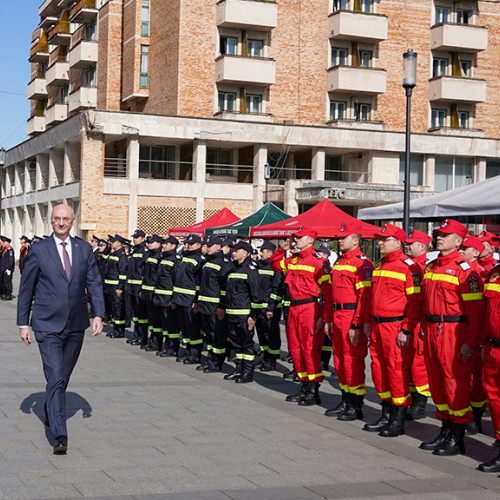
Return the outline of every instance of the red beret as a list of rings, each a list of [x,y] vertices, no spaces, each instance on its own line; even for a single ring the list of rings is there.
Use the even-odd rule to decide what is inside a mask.
[[[481,240],[481,239],[475,236],[471,235],[468,235],[464,240],[462,244],[463,248],[464,247],[470,248],[469,247],[473,248],[477,250],[481,253],[483,252],[485,248],[484,244]]]
[[[393,237],[397,239],[403,243],[407,240],[406,232],[402,229],[392,224],[386,223],[380,232],[375,234],[375,238],[382,238]]]
[[[410,244],[416,242],[420,242],[426,245],[430,245],[432,238],[427,234],[415,229],[413,229],[410,233],[405,243]]]
[[[457,221],[452,219],[445,219],[438,228],[434,229],[433,233],[441,232],[446,234],[450,234],[454,233],[463,238],[467,235],[467,228]]]
[[[499,237],[498,237],[492,233],[487,231],[482,231],[478,236],[483,243],[486,242],[490,243],[495,249],[498,249],[499,243]]]
[[[348,236],[354,234],[361,234],[361,228],[358,222],[356,221],[352,221],[354,222],[343,222],[341,225],[340,231],[336,234],[336,237],[343,237]]]
[[[311,228],[302,227],[298,232],[292,234],[292,236],[299,238],[306,236],[309,236],[313,238],[313,239],[317,239],[318,234],[316,233],[318,232]]]

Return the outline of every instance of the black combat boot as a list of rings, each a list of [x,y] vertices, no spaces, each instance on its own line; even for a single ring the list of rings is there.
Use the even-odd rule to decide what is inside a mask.
[[[316,383],[314,382],[306,382],[306,390],[302,397],[298,400],[298,405],[303,406],[312,406],[317,404],[316,402],[315,391]]]
[[[479,470],[485,472],[500,472],[500,440],[497,439],[494,444],[494,447],[498,448],[497,449],[497,455],[495,458],[488,462],[479,464],[477,468]]]
[[[382,414],[376,422],[372,424],[364,424],[363,430],[370,432],[379,432],[390,422],[391,412],[393,407],[391,403],[386,401],[382,401]]]
[[[408,420],[413,421],[421,419],[426,418],[426,409],[427,397],[417,392],[412,394],[412,405],[407,409],[405,418]]]
[[[235,382],[238,383],[249,383],[254,381],[253,377],[254,367],[254,361],[243,360],[243,372],[242,376],[236,379]]]
[[[480,408],[472,407],[474,417],[472,422],[468,423],[466,426],[466,435],[475,435],[483,432],[482,425],[482,417],[484,413],[484,408]]]
[[[348,393],[343,390],[341,390],[341,400],[339,404],[335,407],[331,409],[327,409],[324,414],[327,416],[334,416],[338,417],[346,408],[348,401]]]
[[[458,424],[453,422],[451,432],[450,438],[441,446],[433,451],[433,455],[444,456],[452,456],[460,454],[465,454],[465,450],[464,439],[466,424]]]
[[[405,419],[406,407],[402,406],[398,406],[392,405],[391,416],[389,422],[379,433],[380,436],[385,437],[393,437],[405,434]]]
[[[426,442],[422,442],[419,446],[419,448],[428,451],[434,451],[440,447],[450,438],[451,434],[452,423],[451,420],[441,420],[442,425],[441,429],[439,433],[433,441]]]
[[[230,374],[226,374],[224,377],[225,380],[235,380],[239,378],[243,375],[243,360],[238,359],[235,363],[235,368],[234,372]]]
[[[362,406],[364,401],[364,396],[353,394],[348,394],[349,401],[345,409],[339,415],[336,419],[343,421],[351,421],[363,418]]]
[[[288,402],[298,402],[301,398],[304,394],[305,395],[308,382],[306,381],[301,381],[299,385],[298,390],[294,393],[290,395],[289,395],[284,399]]]
[[[314,398],[316,406],[321,404],[320,394],[319,393],[319,389],[321,385],[319,382],[314,382]]]

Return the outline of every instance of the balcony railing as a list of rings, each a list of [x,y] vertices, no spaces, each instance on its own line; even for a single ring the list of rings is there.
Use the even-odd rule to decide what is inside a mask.
[[[342,11],[337,11],[329,15],[328,25],[329,35],[330,38],[347,40],[360,40],[368,42],[379,42],[387,39],[387,33],[388,21],[386,16],[377,14],[360,12]]]
[[[222,0],[217,3],[216,18],[216,22],[218,26],[238,28],[244,28],[253,27],[263,29],[271,29],[277,27],[277,4],[275,1],[261,0]]]
[[[96,0],[80,0],[73,6],[71,10],[70,15],[71,22],[84,23],[93,20],[97,15],[98,11],[96,7]]]
[[[127,160],[123,158],[104,158],[104,177],[110,177],[127,178]]]
[[[47,42],[40,41],[30,49],[30,53],[29,62],[47,62],[49,58],[49,47]]]
[[[222,55],[216,59],[216,82],[248,83],[252,83],[256,85],[271,85],[275,83],[276,61],[270,58],[233,55]]]
[[[470,52],[473,53],[486,50],[488,45],[488,29],[485,27],[472,25],[445,23],[440,23],[431,27],[431,50]]]
[[[71,40],[70,25],[70,21],[60,21],[49,31],[48,38],[48,42],[52,44],[59,45],[68,45]]]
[[[439,76],[429,80],[429,101],[457,102],[466,102],[473,103],[484,102],[486,99],[486,80],[481,79],[446,76]]]
[[[331,92],[356,93],[361,93],[369,95],[375,95],[385,93],[386,89],[386,71],[382,69],[368,67],[348,66],[338,65],[328,69],[327,78],[327,90]]]

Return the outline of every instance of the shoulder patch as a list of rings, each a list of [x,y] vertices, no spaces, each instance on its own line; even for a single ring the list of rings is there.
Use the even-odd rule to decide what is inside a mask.
[[[462,261],[458,263],[463,270],[466,271],[472,268],[471,267],[466,261]]]
[[[404,259],[403,262],[409,266],[413,265],[414,263],[414,261],[408,258],[406,259]]]

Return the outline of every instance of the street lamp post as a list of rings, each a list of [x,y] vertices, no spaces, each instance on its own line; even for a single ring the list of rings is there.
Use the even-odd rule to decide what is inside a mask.
[[[408,234],[410,222],[410,157],[411,147],[410,143],[411,127],[411,100],[413,88],[416,86],[417,68],[417,54],[411,48],[403,55],[403,78],[402,85],[406,91],[406,114],[405,159],[404,191],[403,212],[403,228]]]
[[[265,190],[265,202],[267,205],[268,201],[268,185],[270,178],[271,171],[271,167],[269,163],[266,163],[264,167]]]
[[[5,162],[5,153],[6,151],[4,147],[1,147],[0,150],[0,234],[1,232],[2,212],[2,187],[3,173],[3,169]]]

